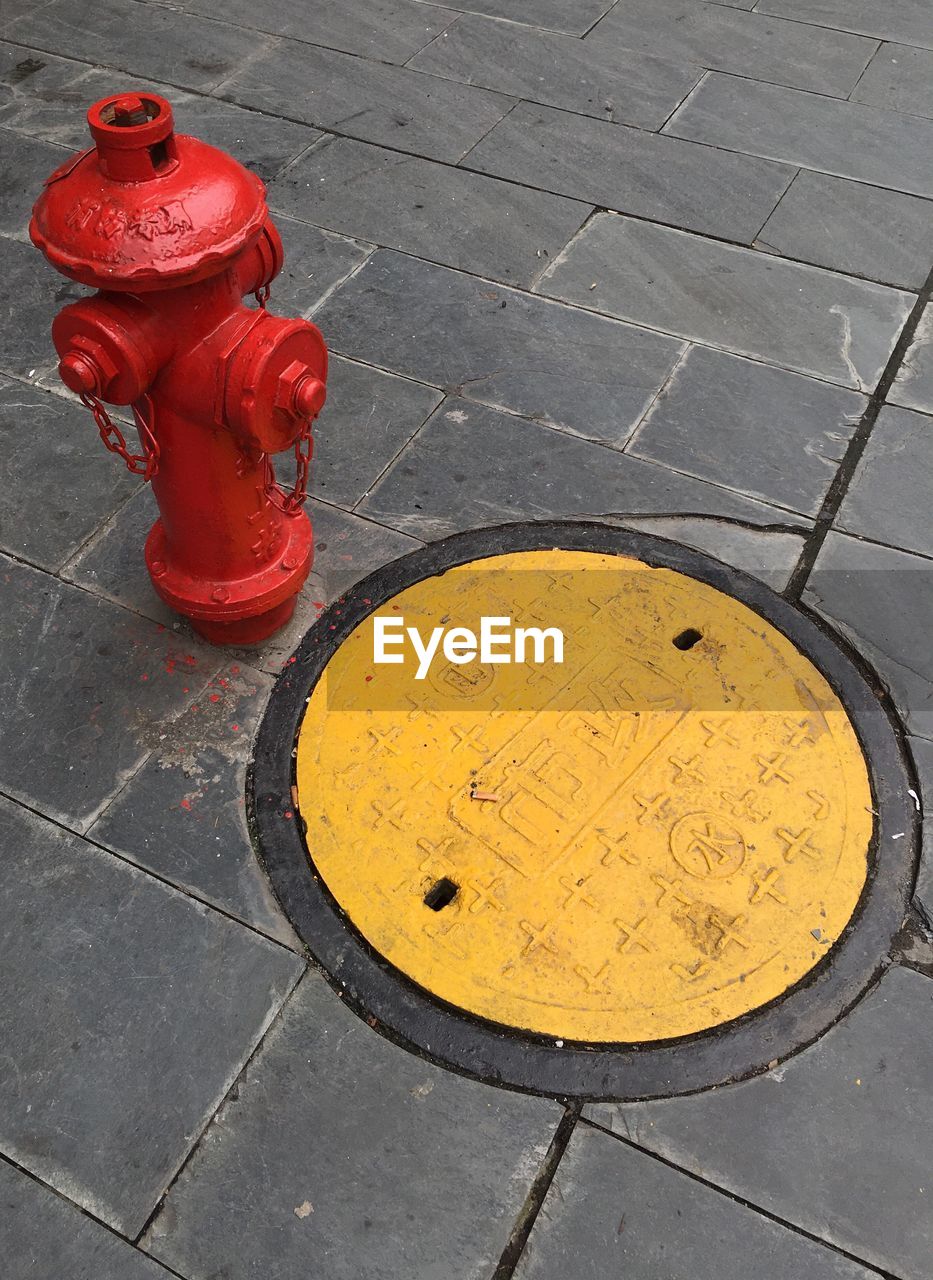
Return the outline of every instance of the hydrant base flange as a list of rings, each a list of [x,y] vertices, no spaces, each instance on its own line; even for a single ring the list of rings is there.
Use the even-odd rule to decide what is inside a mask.
[[[293,595],[274,608],[258,616],[250,616],[227,622],[190,620],[192,628],[196,633],[213,645],[247,647],[261,644],[272,636],[288,623],[294,612],[297,597]]]
[[[283,519],[281,525],[282,542],[278,555],[254,573],[247,576],[206,580],[201,576],[187,573],[175,563],[162,520],[156,520],[145,544],[145,559],[154,588],[161,599],[172,609],[187,616],[196,630],[214,643],[256,643],[268,637],[291,616],[297,595],[309,573],[313,560],[313,538],[310,520],[303,510]],[[282,605],[288,603],[288,614],[282,615]],[[242,638],[232,639],[234,629]]]

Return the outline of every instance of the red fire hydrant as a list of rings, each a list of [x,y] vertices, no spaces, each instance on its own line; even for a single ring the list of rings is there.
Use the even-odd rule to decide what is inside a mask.
[[[64,163],[50,176],[32,214],[30,238],[59,272],[100,292],[62,309],[51,327],[62,379],[92,411],[106,447],[122,455],[130,469],[151,480],[160,512],[144,547],[148,569],[158,595],[213,643],[260,642],[287,621],[312,563],[311,523],[303,509],[311,450],[310,426],[325,401],[327,352],[319,330],[306,320],[279,318],[265,309],[270,283],[283,266],[282,241],[269,217],[263,182],[226,154],[189,136],[174,134],[171,104],[154,94],[123,94],[98,101],[87,114],[95,147]],[[143,450],[133,455],[102,403],[132,406]],[[297,482],[288,494],[276,484],[269,455],[295,447]],[[243,304],[248,294],[257,296],[258,309]]]

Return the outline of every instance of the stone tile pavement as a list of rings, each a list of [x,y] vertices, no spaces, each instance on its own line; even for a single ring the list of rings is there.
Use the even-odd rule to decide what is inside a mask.
[[[367,571],[447,532],[510,520],[592,516],[657,531],[761,576],[832,623],[875,667],[907,725],[922,793],[933,797],[933,529],[928,512],[933,470],[933,12],[925,0],[462,0],[228,1],[0,0],[0,265],[5,281],[0,359],[0,839],[6,871],[0,902],[0,1259],[8,1279],[301,1280],[545,1280],[584,1277],[928,1280],[933,1270],[933,833],[929,832],[908,940],[876,987],[818,1043],[758,1079],[684,1099],[578,1109],[477,1084],[421,1062],[352,1017],[306,960],[259,870],[246,829],[242,787],[254,729],[273,678],[322,605]],[[57,307],[82,291],[51,273],[25,236],[29,209],[44,176],[84,140],[83,111],[96,97],[135,84],[172,99],[180,126],[232,151],[266,180],[289,256],[273,300],[319,322],[334,353],[329,401],[317,432],[314,502],[317,565],[288,631],[257,651],[210,651],[155,599],[141,561],[152,496],[100,449],[89,418],[56,382],[48,327]]]

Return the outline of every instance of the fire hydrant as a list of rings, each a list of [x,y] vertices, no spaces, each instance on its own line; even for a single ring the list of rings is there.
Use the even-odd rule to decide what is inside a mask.
[[[94,147],[67,161],[48,178],[30,220],[30,238],[59,272],[100,292],[63,308],[51,326],[62,381],[91,409],[105,446],[152,483],[160,514],[145,543],[146,564],[157,594],[212,643],[257,644],[287,622],[313,559],[311,524],[303,508],[312,448],[310,429],[326,398],[327,351],[319,330],[306,320],[275,317],[266,308],[270,284],[284,263],[281,241],[268,213],[263,182],[225,153],[174,130],[171,105],[152,93],[125,93],[101,99],[87,112]],[[142,452],[133,454],[103,403],[132,406]],[[269,455],[294,447],[297,480],[289,493],[277,485]],[[244,305],[252,293],[259,306]]]

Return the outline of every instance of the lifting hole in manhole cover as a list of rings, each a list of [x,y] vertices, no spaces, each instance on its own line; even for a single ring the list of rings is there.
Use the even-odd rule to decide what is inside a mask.
[[[459,890],[459,886],[449,878],[443,877],[430,886],[423,899],[425,905],[434,912],[439,912],[450,904],[456,896]]]
[[[756,581],[673,544],[596,525],[512,526],[449,539],[377,572],[319,619],[275,692],[261,732],[254,773],[255,808],[264,858],[297,930],[347,999],[386,1032],[448,1065],[493,1081],[564,1097],[639,1097],[685,1091],[749,1074],[819,1035],[871,982],[903,917],[915,855],[915,820],[898,732],[857,667],[826,631]],[[493,619],[497,650],[481,652],[482,618]],[[287,819],[295,786],[301,820]],[[691,612],[704,618],[703,628],[682,625]]]

